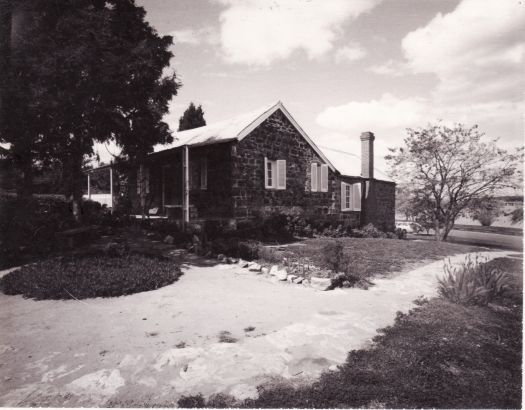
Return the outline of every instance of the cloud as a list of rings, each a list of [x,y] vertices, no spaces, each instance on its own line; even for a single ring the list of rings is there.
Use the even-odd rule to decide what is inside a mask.
[[[191,29],[175,30],[169,33],[169,35],[173,36],[175,45],[180,44],[185,44],[194,46],[205,43],[208,44],[218,44],[218,33],[212,29],[206,28],[201,28],[199,29]]]
[[[326,107],[316,118],[316,123],[331,131],[320,137],[320,145],[334,146],[343,150],[343,146],[357,150],[357,136],[364,131],[371,131],[376,134],[378,143],[377,157],[387,154],[386,147],[401,146],[406,135],[406,128],[412,128],[423,127],[438,120],[443,120],[445,124],[463,123],[469,126],[476,124],[480,125],[480,130],[486,132],[489,139],[500,138],[500,146],[507,148],[523,145],[522,138],[522,114],[525,110],[525,103],[502,100],[469,104],[436,104],[434,100],[415,97],[402,98],[386,93],[378,99],[373,99],[369,101],[353,101],[337,106]]]
[[[325,55],[334,48],[334,42],[341,33],[343,23],[353,19],[375,7],[382,0],[242,0],[216,0],[227,7],[220,15],[220,41],[222,56],[229,63],[245,64],[257,66],[267,66],[276,61],[286,59],[295,51],[303,51],[309,59],[317,59]]]
[[[439,12],[427,25],[407,34],[402,41],[402,49],[408,66],[413,73],[434,73],[440,82],[436,90],[436,97],[449,100],[462,100],[466,97],[470,99],[475,96],[478,101],[488,101],[511,97],[520,99],[524,76],[523,65],[525,58],[524,28],[525,24],[525,8],[515,1],[485,0],[480,4],[479,0],[464,0],[451,12],[444,15]]]
[[[351,132],[357,135],[364,131],[382,129],[386,130],[390,129],[410,126],[421,120],[425,105],[423,99],[415,98],[400,99],[388,93],[384,93],[380,99],[362,102],[354,101],[342,105],[327,107],[317,116],[316,122],[323,127],[333,130]]]
[[[369,71],[379,75],[397,76],[401,76],[407,74],[407,66],[402,62],[397,61],[393,60],[389,60],[385,63],[371,66],[368,70]]]
[[[354,44],[342,47],[337,50],[335,54],[335,59],[336,63],[350,62],[354,62],[364,58],[367,54],[364,48],[358,44]]]

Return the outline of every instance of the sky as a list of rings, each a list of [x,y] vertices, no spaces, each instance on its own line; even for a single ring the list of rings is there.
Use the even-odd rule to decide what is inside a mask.
[[[359,134],[364,131],[375,132],[376,165],[385,170],[384,159],[389,147],[402,146],[407,129],[424,126],[439,119],[451,123],[478,124],[490,139],[499,138],[501,147],[510,148],[523,145],[524,132],[523,125],[525,78],[525,1],[511,0],[137,0],[137,4],[145,8],[147,21],[162,35],[172,35],[174,39],[172,65],[182,85],[170,106],[170,113],[165,119],[175,132],[180,117],[190,102],[202,105],[208,124],[239,115],[281,100],[306,132],[317,144],[359,154],[360,150]],[[99,148],[100,157],[105,158],[104,149]]]

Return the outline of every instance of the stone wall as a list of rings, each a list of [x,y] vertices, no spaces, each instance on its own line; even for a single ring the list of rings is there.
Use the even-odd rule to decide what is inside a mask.
[[[371,223],[378,228],[385,231],[393,231],[395,228],[395,184],[391,182],[375,180],[371,181],[367,181],[365,185],[365,192],[363,204],[362,223],[364,225]]]
[[[283,213],[292,213],[303,212],[309,216],[355,224],[360,219],[351,213],[340,213],[340,180],[330,169],[328,173],[328,192],[310,192],[311,164],[315,162],[320,164],[324,162],[285,116],[281,111],[276,111],[249,135],[232,147],[232,196],[234,217],[250,217],[260,214],[266,214],[275,211]],[[264,182],[264,160],[265,156],[270,160],[286,159],[286,190],[266,189]]]

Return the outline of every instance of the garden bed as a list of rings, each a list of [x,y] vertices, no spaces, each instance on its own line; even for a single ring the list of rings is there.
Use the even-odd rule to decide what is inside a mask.
[[[61,257],[28,265],[9,273],[0,279],[0,290],[7,295],[16,295],[20,294],[27,298],[42,299],[81,299],[97,297],[113,297],[157,289],[175,282],[182,275],[179,266],[169,259],[135,254],[113,256],[109,255],[84,255]]]
[[[378,238],[317,238],[306,240],[300,243],[277,247],[263,247],[258,251],[259,262],[270,264],[280,264],[287,268],[290,274],[308,278],[313,276],[335,278],[341,272],[346,274],[355,283],[359,281],[366,284],[371,278],[416,267],[434,260],[457,254],[477,251],[479,248],[470,246],[443,242],[402,240]]]

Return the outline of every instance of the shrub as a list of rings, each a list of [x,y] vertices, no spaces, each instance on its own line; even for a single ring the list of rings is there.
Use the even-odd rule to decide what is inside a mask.
[[[340,240],[336,240],[331,242],[324,246],[323,251],[323,260],[325,265],[334,272],[338,272],[345,271],[347,267],[347,260],[344,254],[344,243]]]
[[[253,260],[258,258],[259,252],[259,242],[254,240],[248,240],[233,237],[229,238],[217,239],[211,241],[206,244],[206,249],[214,254],[222,254],[233,257],[236,257],[248,260]]]
[[[197,395],[193,395],[183,396],[178,400],[177,405],[180,408],[202,408],[206,407],[205,402],[205,400],[201,393]]]
[[[398,239],[405,239],[407,238],[407,234],[406,230],[405,230],[401,228],[396,228],[395,231],[395,235],[397,238]]]
[[[279,252],[273,248],[269,248],[264,246],[259,246],[258,251],[258,259],[264,260],[265,262],[273,264],[277,264],[281,262],[282,262],[282,256],[280,252]]]
[[[372,223],[368,224],[362,228],[363,233],[365,238],[386,238],[386,234],[380,230],[375,227]]]
[[[5,294],[12,295],[21,294],[25,297],[39,299],[81,299],[95,297],[111,297],[131,294],[139,292],[153,290],[170,284],[176,281],[181,275],[180,268],[168,259],[152,257],[135,254],[129,254],[116,257],[105,255],[88,255],[72,257],[64,257],[28,265],[10,273],[0,279],[0,288]]]
[[[444,276],[438,279],[439,285],[439,294],[451,302],[466,305],[472,304],[485,305],[508,290],[511,284],[511,279],[509,275],[497,268],[492,268],[487,262],[487,260],[473,259],[468,255],[460,266],[456,268],[451,265],[449,260],[444,266]]]

